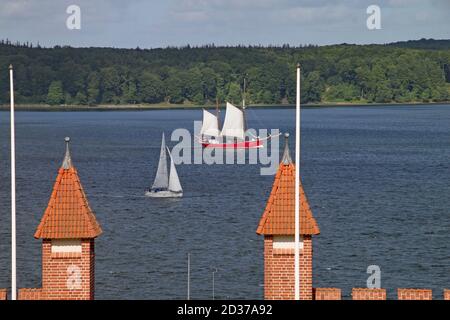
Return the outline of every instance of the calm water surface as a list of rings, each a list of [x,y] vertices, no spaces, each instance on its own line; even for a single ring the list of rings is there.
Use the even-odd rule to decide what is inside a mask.
[[[263,297],[263,240],[255,231],[273,182],[273,176],[260,176],[260,165],[178,165],[178,171],[186,196],[177,200],[150,199],[143,197],[144,190],[152,183],[157,164],[161,132],[168,134],[174,129],[183,127],[193,131],[193,121],[201,118],[201,112],[192,109],[132,112],[17,112],[17,163],[18,287],[40,287],[40,242],[32,237],[46,207],[57,172],[63,157],[65,136],[72,137],[72,157],[91,205],[104,231],[96,242],[96,298],[101,299],[182,299],[186,297],[187,253],[191,252],[191,298],[208,299],[212,297],[212,272],[216,267],[216,298],[259,299]],[[351,288],[365,286],[367,265],[379,265],[382,272],[382,287],[388,288],[388,298],[394,299],[396,287],[419,287],[432,288],[436,298],[442,298],[442,289],[450,284],[450,106],[427,106],[393,107],[311,108],[302,110],[302,173],[305,189],[321,231],[314,239],[314,287],[342,287],[344,297],[349,297]],[[0,204],[0,287],[8,287],[10,282],[10,224],[9,113],[0,111]],[[249,126],[256,128],[277,128],[294,133],[294,109],[289,109],[248,110]]]

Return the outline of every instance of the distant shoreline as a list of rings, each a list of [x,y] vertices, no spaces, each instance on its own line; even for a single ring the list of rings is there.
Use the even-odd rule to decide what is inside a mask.
[[[15,110],[20,111],[41,111],[45,112],[78,111],[135,111],[158,110],[183,110],[209,108],[215,108],[215,105],[200,105],[166,104],[136,104],[114,105],[98,105],[94,106],[82,105],[61,105],[57,106],[44,104],[28,104],[26,105],[16,104]],[[416,102],[408,103],[314,103],[302,104],[302,107],[312,108],[327,107],[372,107],[395,106],[408,106],[412,105],[416,106],[437,105],[450,105],[450,101],[445,102],[420,103]],[[260,104],[256,105],[249,105],[250,108],[262,109],[279,108],[288,109],[296,107],[292,104]],[[0,111],[8,111],[10,107],[9,105],[0,105]],[[220,108],[225,108],[222,104]]]

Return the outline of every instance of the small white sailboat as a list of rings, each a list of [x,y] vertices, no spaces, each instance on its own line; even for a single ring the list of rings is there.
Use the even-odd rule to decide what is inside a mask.
[[[165,137],[163,132],[158,167],[154,182],[152,186],[145,194],[146,196],[158,198],[168,198],[181,197],[183,196],[183,192],[173,159],[171,155],[170,150],[166,147],[165,142]],[[166,148],[170,158],[170,173],[168,173],[167,161],[166,152]]]

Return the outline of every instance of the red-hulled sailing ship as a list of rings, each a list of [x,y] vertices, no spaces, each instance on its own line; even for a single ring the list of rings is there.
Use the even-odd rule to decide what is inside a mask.
[[[245,108],[245,102],[243,102],[243,107],[239,108],[228,102],[226,102],[226,113],[224,122],[221,131],[219,128],[219,118],[218,105],[216,108],[216,115],[204,109],[203,110],[203,121],[201,131],[200,130],[201,137],[199,142],[206,148],[233,149],[240,149],[263,148],[263,142],[271,138],[271,136],[263,138],[253,136],[246,139]],[[232,138],[233,142],[227,142],[227,138]]]

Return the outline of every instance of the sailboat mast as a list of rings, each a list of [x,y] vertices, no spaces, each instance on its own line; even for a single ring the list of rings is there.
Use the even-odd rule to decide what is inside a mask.
[[[243,105],[243,109],[245,109],[245,101],[246,85],[246,79],[244,76],[243,91],[243,99],[242,103]]]
[[[243,90],[242,105],[242,109],[244,121],[244,136],[247,129],[247,122],[245,114],[245,109],[246,107],[245,102],[246,84],[246,77],[244,76]],[[245,136],[244,139],[245,141]]]
[[[216,97],[216,111],[217,125],[219,131],[220,129],[219,113],[219,99],[220,98]]]

